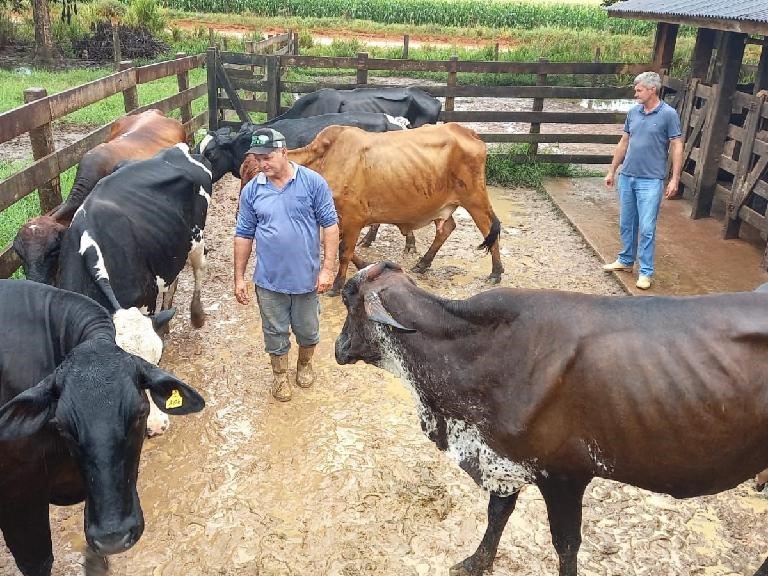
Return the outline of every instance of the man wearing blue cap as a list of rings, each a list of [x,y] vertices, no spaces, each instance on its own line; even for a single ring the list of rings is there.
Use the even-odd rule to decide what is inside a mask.
[[[265,127],[254,132],[248,154],[254,155],[261,171],[242,189],[234,241],[234,290],[237,301],[243,305],[251,302],[244,273],[256,239],[256,264],[253,280],[261,316],[265,347],[270,356],[273,373],[272,395],[279,401],[289,401],[292,395],[288,372],[289,333],[292,328],[299,346],[296,383],[299,387],[308,388],[314,383],[314,376],[311,361],[319,336],[319,294],[327,291],[332,285],[339,241],[338,220],[330,188],[322,176],[310,169],[289,161],[283,133]],[[323,261],[320,260],[320,228],[323,229]]]

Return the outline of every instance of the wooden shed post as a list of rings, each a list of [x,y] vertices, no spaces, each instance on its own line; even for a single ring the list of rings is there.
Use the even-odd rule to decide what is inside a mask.
[[[696,179],[691,218],[696,219],[710,215],[723,146],[730,119],[734,95],[744,53],[746,34],[742,33],[728,32],[723,35],[718,51],[718,58],[722,74],[712,102],[709,106],[709,113],[706,125],[706,131],[702,138],[702,143],[696,171],[698,175]]]
[[[757,69],[754,92],[752,93],[756,94],[761,90],[768,89],[768,34],[763,39],[761,49],[761,53]]]
[[[186,103],[181,104],[180,108],[181,122],[185,125],[186,141],[190,147],[194,147],[194,134],[187,131],[189,129],[186,125],[192,118],[191,102],[187,101]],[[186,70],[177,74],[177,80],[179,92],[181,93],[189,89],[189,72]],[[176,59],[186,58],[186,53],[180,52],[175,55]]]
[[[51,124],[49,123],[29,131],[30,140],[34,159],[37,160],[55,152]],[[60,183],[60,177],[58,174],[55,178],[41,185],[38,189],[41,213],[46,214],[62,203],[62,199]],[[47,91],[43,88],[29,88],[24,91],[24,102],[27,103],[47,97]]]
[[[697,35],[692,55],[691,68],[691,77],[700,79],[705,83],[709,83],[707,76],[710,68],[710,64],[714,47],[716,31],[712,29],[702,28],[698,28]]]
[[[368,53],[362,52],[357,53],[356,74],[356,82],[358,86],[363,85],[367,85],[368,81]]]
[[[207,86],[208,92],[209,129],[213,131],[219,128],[218,119],[218,84],[216,76],[216,69],[218,65],[217,58],[217,51],[215,47],[209,47],[206,53]]]
[[[403,39],[403,44],[402,59],[408,59],[409,57],[409,36],[408,34],[404,34]]]
[[[671,67],[676,41],[679,26],[676,24],[672,24],[660,21],[657,25],[654,49],[654,57],[653,61],[654,67],[658,72],[664,70],[668,71]]]
[[[126,113],[129,113],[139,107],[137,88],[135,83],[126,88],[122,91],[124,102],[124,108]],[[119,63],[118,70],[122,71],[133,67],[133,62],[130,60],[124,60]]]

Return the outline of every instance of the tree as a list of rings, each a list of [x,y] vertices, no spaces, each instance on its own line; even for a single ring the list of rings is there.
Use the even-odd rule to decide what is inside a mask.
[[[35,59],[44,62],[50,62],[60,57],[59,52],[54,48],[49,4],[48,0],[32,0],[32,8],[34,24],[35,40],[36,47],[35,54]]]

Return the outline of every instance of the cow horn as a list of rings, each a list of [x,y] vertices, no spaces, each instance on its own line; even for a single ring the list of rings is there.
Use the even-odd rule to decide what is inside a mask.
[[[368,318],[375,322],[391,326],[403,331],[415,333],[416,329],[406,327],[397,322],[385,308],[377,292],[372,291],[365,294],[364,301],[365,310]]]
[[[388,270],[392,270],[400,272],[403,270],[398,264],[390,261],[380,261],[370,266],[368,270],[365,275],[365,280],[370,281],[375,280],[383,271]]]

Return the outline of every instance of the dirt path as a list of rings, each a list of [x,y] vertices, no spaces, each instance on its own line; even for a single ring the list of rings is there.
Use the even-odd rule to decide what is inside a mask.
[[[207,408],[198,417],[174,418],[168,435],[146,442],[138,485],[146,521],[145,535],[134,548],[112,560],[114,576],[445,575],[450,566],[474,551],[485,527],[486,495],[422,435],[410,396],[398,381],[379,369],[360,364],[340,368],[333,360],[333,344],[345,317],[340,299],[322,298],[323,337],[317,353],[321,383],[284,404],[269,399],[269,377],[256,308],[237,305],[231,294],[231,233],[237,186],[228,176],[216,188],[208,226],[210,272],[203,299],[209,317],[202,330],[191,330],[187,314],[181,311],[167,339],[162,365],[197,387],[207,399]],[[762,561],[768,538],[763,520],[768,504],[746,484],[722,495],[683,502],[598,479],[587,490],[580,568],[583,575],[749,575]],[[616,281],[599,271],[599,262],[542,195],[532,191],[491,189],[495,210],[503,222],[502,251],[506,271],[502,285],[564,289],[605,294],[621,293]],[[494,575],[538,576],[557,572],[542,499],[536,488],[525,489],[502,539]],[[433,270],[415,279],[427,289],[452,297],[464,297],[487,288],[484,279],[490,269],[490,258],[474,250],[481,237],[466,215],[460,215],[457,229],[434,262]],[[81,574],[82,506],[52,510],[56,576],[73,576]],[[402,259],[403,238],[393,227],[382,227],[380,239],[364,254],[369,260],[388,258],[411,265],[416,258]],[[179,310],[185,310],[191,284],[186,270],[178,296]],[[0,575],[16,575],[7,552],[0,555]],[[425,250],[433,232],[428,228],[418,232],[419,251]]]

